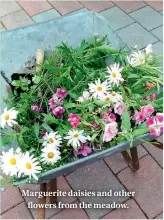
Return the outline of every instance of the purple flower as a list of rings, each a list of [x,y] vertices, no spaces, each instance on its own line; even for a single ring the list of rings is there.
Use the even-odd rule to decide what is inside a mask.
[[[59,63],[53,64],[57,67],[60,67],[62,65]]]
[[[54,109],[57,105],[63,105],[63,102],[55,95],[53,95],[53,97],[49,99],[49,101],[50,109]]]
[[[56,103],[55,104],[55,100],[56,99],[53,98],[49,99],[49,104],[51,109],[53,109],[54,108]]]
[[[92,151],[92,149],[86,144],[82,144],[80,149],[78,151],[74,150],[73,151],[74,155],[79,155],[88,156],[88,153],[89,155]]]
[[[39,106],[35,104],[31,106],[31,109],[36,112],[40,112],[42,110],[40,106],[39,108]]]
[[[61,106],[59,106],[55,108],[52,110],[52,112],[56,117],[57,118],[62,118],[63,114],[65,111],[65,109]]]
[[[56,95],[57,97],[62,99],[66,97],[68,93],[67,91],[63,89],[57,88]]]
[[[156,101],[157,97],[157,93],[153,93],[153,94],[146,97],[144,101],[143,99],[144,102],[145,100],[154,101],[152,102]]]
[[[157,93],[153,93],[152,96],[152,101],[156,101],[157,97]]]
[[[147,100],[151,100],[151,96],[147,96],[146,99]]]

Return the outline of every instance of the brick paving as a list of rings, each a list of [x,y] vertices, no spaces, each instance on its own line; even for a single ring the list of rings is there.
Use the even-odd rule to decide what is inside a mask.
[[[64,203],[77,204],[83,201],[93,203],[99,201],[99,203],[117,201],[128,204],[129,209],[72,209],[48,209],[46,212],[46,218],[55,219],[85,219],[92,218],[115,219],[146,219],[148,218],[163,219],[162,206],[162,178],[163,156],[161,150],[153,147],[150,143],[138,146],[140,162],[140,169],[134,174],[124,160],[120,153],[111,156],[103,160],[82,168],[64,176],[58,178],[58,188],[65,191],[74,190],[93,190],[97,191],[118,190],[124,189],[127,191],[136,191],[134,197],[97,197],[62,197],[58,200]],[[132,47],[136,45],[141,49],[149,43],[153,43],[155,54],[162,54],[162,24],[163,6],[162,1],[87,1],[70,2],[68,1],[61,2],[51,1],[0,1],[0,32],[48,20],[54,19],[67,14],[81,12],[91,10],[99,13],[107,19],[118,31],[123,40]],[[36,218],[36,209],[28,209],[27,204],[31,201],[37,203],[37,197],[22,197],[20,190],[24,189],[28,189],[32,191],[39,191],[39,185],[33,185],[27,184],[18,188],[13,186],[7,187],[7,190],[3,191],[1,198],[3,202],[1,208],[2,219],[29,219]],[[158,140],[162,143],[162,137]]]
[[[138,219],[147,219],[143,212],[142,212],[140,208],[137,204],[133,199],[129,199],[126,203],[127,203],[129,208],[127,209],[116,209],[105,216],[104,215],[103,219],[135,219],[133,218]]]

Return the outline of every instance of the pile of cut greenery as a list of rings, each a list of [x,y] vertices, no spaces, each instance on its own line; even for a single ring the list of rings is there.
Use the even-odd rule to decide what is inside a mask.
[[[12,183],[27,177],[37,179],[45,172],[55,168],[66,164],[104,149],[110,148],[120,143],[128,140],[132,146],[133,139],[141,138],[139,136],[146,133],[156,136],[160,135],[162,131],[163,116],[162,111],[163,96],[161,89],[163,84],[160,65],[161,57],[153,55],[152,45],[149,45],[142,51],[135,49],[131,52],[127,51],[123,48],[119,50],[114,49],[107,41],[106,36],[101,39],[95,36],[91,42],[82,41],[76,49],[71,47],[65,43],[55,48],[51,55],[47,55],[43,64],[39,65],[41,71],[34,71],[29,74],[23,75],[21,74],[11,81],[11,90],[5,100],[7,107],[1,117],[1,146],[3,146],[1,161],[1,167],[3,172],[8,175],[8,181]],[[8,150],[7,146],[17,143],[18,148]]]

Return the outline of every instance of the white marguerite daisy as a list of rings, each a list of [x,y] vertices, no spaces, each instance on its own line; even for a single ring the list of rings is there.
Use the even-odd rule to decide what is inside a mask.
[[[139,51],[137,52],[133,52],[130,54],[131,55],[127,57],[128,62],[132,67],[136,67],[140,65],[145,63],[145,54],[143,52]]]
[[[43,146],[51,145],[55,147],[60,147],[62,140],[62,138],[59,134],[58,136],[58,132],[51,132],[49,133],[45,132],[47,133],[43,136],[44,142],[43,141]]]
[[[17,124],[17,122],[15,120],[17,116],[18,112],[19,111],[17,111],[13,108],[12,108],[8,110],[6,109],[8,108],[5,108],[3,114],[1,116],[1,127],[4,128],[6,124],[11,127],[15,124]]]
[[[111,101],[110,94],[107,93],[107,94],[103,96],[100,100],[104,101],[104,103],[103,107],[108,107],[106,106],[110,107]]]
[[[108,78],[108,82],[114,86],[115,85],[117,85],[118,86],[120,82],[123,82],[124,80],[122,77],[121,72],[123,68],[120,68],[120,65],[115,63],[115,64],[109,66],[111,67],[107,67],[107,70],[109,74],[107,77]]]
[[[89,90],[93,97],[96,98],[101,98],[107,93],[110,88],[110,86],[107,81],[105,81],[101,83],[100,79],[98,78],[99,79],[95,81],[95,85],[94,83],[90,83],[89,86]]]
[[[122,95],[120,95],[120,94],[113,91],[113,92],[109,94],[109,95],[111,102],[116,103],[122,101]]]
[[[32,176],[35,180],[39,180],[38,179],[37,175],[41,172],[42,169],[37,160],[37,158],[36,158],[28,152],[27,152],[23,154],[20,160],[18,165],[19,169],[18,177],[19,175],[20,177],[22,173],[23,174],[30,177],[31,178]]]
[[[18,171],[19,171],[19,167],[18,165],[21,158],[22,153],[16,153],[12,147],[8,152],[2,152],[2,155],[0,157],[0,165],[4,174],[12,176],[17,175]]]
[[[145,49],[146,54],[149,55],[153,53],[152,46],[152,44],[151,44],[147,45],[147,47]]]
[[[76,150],[78,150],[78,147],[80,147],[82,142],[83,143],[84,143],[91,139],[89,136],[86,137],[83,130],[71,130],[68,132],[68,136],[65,137],[66,140],[68,140],[68,144],[67,142],[68,145],[72,145],[72,147]]]
[[[104,101],[108,103],[112,102],[111,101],[110,94],[106,94],[103,98]]]
[[[41,162],[44,164],[54,164],[61,159],[60,153],[61,155],[60,151],[55,148],[51,145],[49,145],[47,146],[42,149],[41,159],[42,157]]]

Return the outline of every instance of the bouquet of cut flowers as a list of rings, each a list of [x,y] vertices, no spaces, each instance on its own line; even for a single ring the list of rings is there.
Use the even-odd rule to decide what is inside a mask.
[[[122,142],[127,141],[132,145],[134,139],[138,138],[143,134],[149,133],[156,137],[162,133],[163,129],[163,116],[162,111],[163,95],[161,88],[163,84],[162,79],[162,74],[160,66],[160,56],[153,55],[152,44],[148,45],[143,51],[136,48],[131,52],[127,51],[123,48],[119,50],[113,49],[104,36],[101,40],[97,35],[89,42],[83,40],[79,46],[75,49],[64,43],[60,46],[56,47],[54,51],[46,56],[43,64],[38,64],[36,69],[27,74],[14,74],[10,83],[10,90],[8,96],[5,100],[7,106],[1,116],[1,140],[2,152],[0,157],[1,169],[8,177],[3,178],[12,183],[28,177],[29,179],[33,178],[37,180],[42,173],[87,156],[101,150],[110,148]]]

